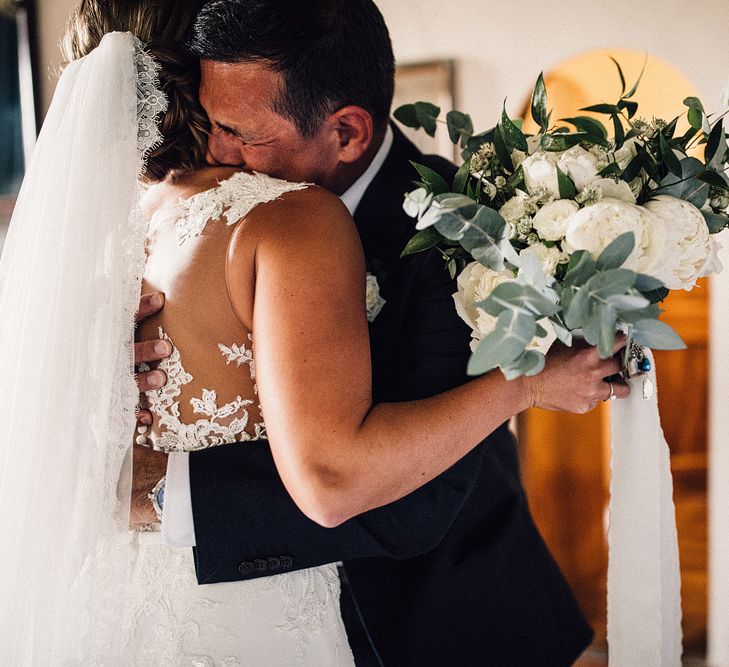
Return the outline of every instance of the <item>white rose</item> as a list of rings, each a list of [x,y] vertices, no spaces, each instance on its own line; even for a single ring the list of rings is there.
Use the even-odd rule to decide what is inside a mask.
[[[596,156],[578,145],[571,148],[561,154],[557,166],[562,172],[570,176],[575,185],[578,192],[581,191],[597,179],[598,168]]]
[[[599,190],[603,199],[607,198],[620,200],[630,204],[636,204],[636,197],[630,185],[626,182],[621,180],[617,181],[611,178],[600,178],[591,183],[590,187],[593,187]]]
[[[533,221],[533,226],[539,235],[543,240],[556,241],[560,240],[565,237],[568,219],[579,210],[578,204],[570,200],[556,200],[545,205],[535,214]]]
[[[366,277],[366,308],[367,318],[369,322],[373,322],[386,303],[386,301],[381,297],[379,285],[377,278],[373,275],[368,273]]]
[[[534,255],[539,261],[546,276],[554,276],[558,265],[566,260],[567,256],[556,247],[549,247],[541,243],[537,243],[529,246],[521,252],[521,255],[528,254]]]
[[[429,192],[424,188],[419,188],[416,190],[406,194],[403,208],[407,215],[413,218],[420,218],[430,206],[433,198],[433,194]]]
[[[716,258],[716,244],[712,243],[706,222],[700,211],[689,202],[667,195],[660,195],[645,204],[645,208],[664,222],[666,231],[666,243],[660,260],[651,274],[663,282],[667,288],[691,290],[697,279],[712,272]]]
[[[477,262],[472,262],[467,265],[457,280],[458,290],[453,296],[457,313],[468,325],[472,330],[471,350],[475,351],[480,341],[494,331],[497,318],[476,307],[476,304],[487,299],[498,285],[514,280],[514,275],[507,271],[499,272],[485,267]],[[553,327],[547,319],[538,322],[547,332],[547,336],[543,338],[534,337],[527,349],[533,349],[546,353],[556,338]]]
[[[509,272],[498,272],[483,266],[477,262],[471,262],[464,269],[457,279],[458,291],[453,295],[457,313],[469,326],[472,330],[472,337],[471,348],[474,352],[480,341],[494,330],[497,319],[475,306],[475,304],[485,300],[499,284],[513,280],[513,275]]]
[[[528,191],[533,193],[537,188],[543,188],[547,192],[555,199],[560,199],[557,168],[553,158],[540,151],[538,151],[525,159],[521,164],[524,174],[524,178]]]
[[[614,152],[614,160],[620,167],[623,171],[637,154],[638,150],[638,140],[635,138],[630,138],[625,142],[621,148]]]
[[[583,249],[588,251],[596,259],[599,255],[612,241],[625,232],[634,232],[635,246],[623,267],[643,273],[650,273],[654,266],[660,261],[665,239],[664,223],[657,216],[645,208],[619,200],[606,198],[597,203],[582,209],[572,216],[569,222],[563,248],[568,252]]]
[[[511,223],[514,225],[521,219],[528,216],[528,208],[531,203],[529,195],[521,190],[517,190],[515,195],[501,206],[499,210],[500,215],[505,219],[507,223]]]

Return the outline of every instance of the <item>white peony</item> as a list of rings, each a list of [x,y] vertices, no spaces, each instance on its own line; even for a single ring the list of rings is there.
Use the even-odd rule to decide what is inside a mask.
[[[501,206],[499,212],[506,222],[514,225],[524,217],[528,217],[530,208],[532,206],[531,199],[528,194],[521,190],[516,190],[516,194]]]
[[[557,166],[560,170],[571,178],[575,185],[578,192],[580,192],[598,178],[598,159],[594,154],[577,145],[560,154]]]
[[[623,233],[631,231],[635,237],[635,248],[624,264],[624,268],[651,274],[652,270],[661,259],[665,239],[664,222],[646,208],[619,200],[606,198],[599,202],[581,209],[570,219],[563,248],[568,252],[583,249],[588,251],[596,259],[603,250],[614,240]]]
[[[483,266],[477,262],[470,262],[457,279],[458,291],[453,296],[457,313],[468,325],[472,330],[471,350],[475,351],[480,341],[494,331],[497,318],[476,307],[476,304],[487,299],[498,285],[515,280],[513,274],[507,271],[498,272]],[[553,327],[547,319],[538,322],[547,332],[547,336],[543,338],[534,337],[528,348],[537,350],[545,354],[556,338]]]
[[[599,178],[590,184],[590,188],[596,188],[601,194],[601,198],[607,198],[620,200],[630,204],[636,204],[636,197],[632,190],[630,185],[626,182],[621,180],[617,181],[611,178]]]
[[[660,260],[651,274],[663,282],[667,288],[691,290],[698,278],[708,275],[717,269],[716,261],[717,244],[711,239],[705,219],[699,210],[689,202],[667,195],[659,195],[645,204],[645,208],[665,223],[666,243]]]
[[[526,158],[521,164],[523,170],[525,183],[528,191],[532,193],[539,189],[545,190],[553,199],[560,199],[557,168],[555,163],[554,156],[551,156],[542,151],[538,151]]]
[[[543,271],[548,276],[554,276],[558,265],[568,260],[568,256],[556,247],[549,247],[541,243],[537,243],[529,246],[520,253],[521,255],[528,254],[534,255],[539,261]]]
[[[418,188],[417,190],[407,193],[403,204],[403,208],[407,215],[413,218],[420,218],[428,209],[433,199],[433,194],[429,192],[424,188]]]
[[[578,204],[571,200],[556,200],[545,205],[535,214],[533,221],[533,227],[543,240],[554,241],[560,240],[565,237],[568,219],[579,210]]]

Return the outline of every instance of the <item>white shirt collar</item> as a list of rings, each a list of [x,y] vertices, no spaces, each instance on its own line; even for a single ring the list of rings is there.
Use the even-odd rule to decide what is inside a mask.
[[[394,135],[391,127],[388,125],[383,142],[373,160],[367,169],[344,194],[339,197],[353,216],[366,191],[374,178],[381,168],[389,153],[393,143]]]

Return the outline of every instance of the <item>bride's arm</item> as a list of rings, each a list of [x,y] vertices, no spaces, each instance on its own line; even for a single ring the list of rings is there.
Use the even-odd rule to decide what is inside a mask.
[[[253,324],[259,393],[276,466],[290,495],[305,514],[322,525],[334,526],[368,510],[402,498],[449,468],[511,416],[534,404],[583,412],[604,396],[602,378],[616,371],[615,361],[600,362],[593,351],[573,354],[548,367],[548,377],[508,381],[495,372],[427,400],[372,406],[370,357],[364,293],[365,270],[359,240],[351,219],[339,201],[317,190],[291,194],[275,204],[259,208],[248,223],[244,243],[255,242],[255,294]],[[580,386],[564,398],[564,381],[579,374]],[[557,381],[558,392],[544,391]],[[236,300],[235,285],[231,285],[231,297]]]

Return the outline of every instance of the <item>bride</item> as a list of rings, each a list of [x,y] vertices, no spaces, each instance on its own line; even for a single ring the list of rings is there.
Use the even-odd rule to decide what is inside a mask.
[[[182,42],[194,16],[194,5],[140,0],[81,1],[65,43],[71,62],[62,76],[22,190],[0,266],[0,403],[5,411],[0,430],[0,655],[7,664],[274,665],[288,664],[351,665],[353,660],[339,612],[339,583],[335,565],[288,573],[285,556],[266,565],[282,574],[243,582],[197,586],[192,552],[168,549],[154,532],[128,532],[130,440],[170,451],[187,451],[268,437],[281,478],[300,509],[323,526],[334,526],[358,514],[397,500],[446,470],[513,414],[533,404],[545,376],[506,383],[490,375],[425,401],[372,405],[363,254],[351,217],[336,197],[314,186],[228,168],[204,166],[206,120],[196,100],[197,65],[173,45]],[[155,422],[134,435],[136,392],[131,370],[132,323],[140,289],[165,292],[166,309],[141,327],[140,337],[165,339],[173,354],[160,365],[169,382],[145,396]],[[584,391],[592,402],[605,397],[605,377],[616,372],[618,362],[584,354],[594,380]]]

